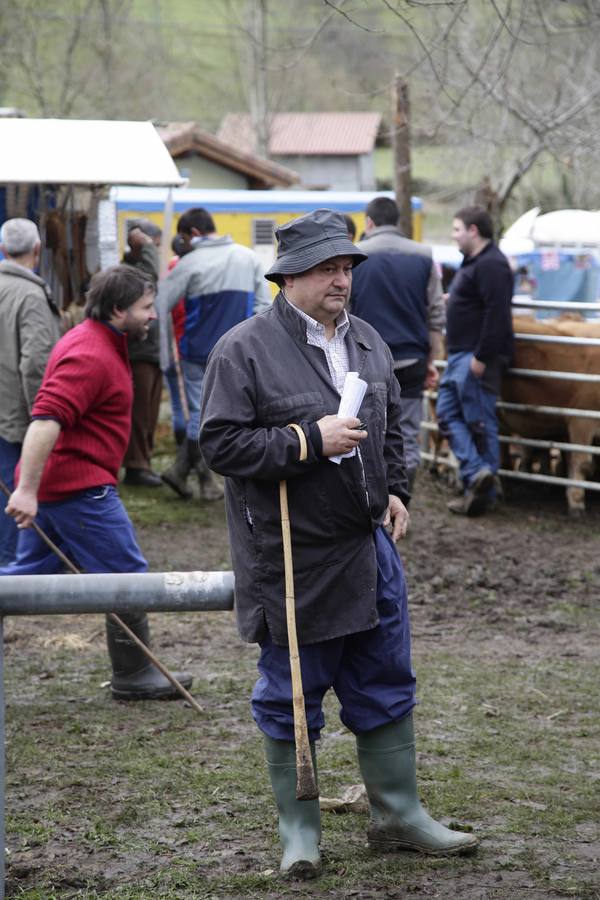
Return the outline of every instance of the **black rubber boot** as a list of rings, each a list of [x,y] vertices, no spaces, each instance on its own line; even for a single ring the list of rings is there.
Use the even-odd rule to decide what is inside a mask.
[[[477,846],[478,840],[473,834],[451,830],[434,820],[421,805],[417,792],[415,746],[412,713],[399,721],[375,729],[357,737],[357,749],[360,768],[371,806],[371,822],[368,832],[368,844],[371,849],[382,852],[401,850],[412,850],[439,856],[472,852]]]
[[[182,443],[177,446],[176,457],[174,463],[161,474],[162,481],[175,491],[180,496],[185,499],[191,499],[193,495],[187,483],[192,464],[190,456],[190,448],[191,442],[186,438]]]
[[[281,874],[288,878],[302,880],[314,878],[320,870],[321,860],[319,845],[321,834],[321,828],[319,800],[301,801],[296,800],[296,762],[294,742],[275,740],[264,734],[265,750],[271,782],[279,813],[279,830],[283,853],[280,869]],[[311,744],[313,763],[316,772],[315,744]]]
[[[114,622],[107,617],[106,622],[107,644],[113,671],[111,686],[113,698],[120,700],[164,700],[177,699],[181,696],[162,673],[153,665],[130,637]],[[150,646],[148,616],[144,612],[119,614],[124,622],[146,646]],[[186,672],[173,672],[174,677],[187,689],[192,685],[192,676]]]

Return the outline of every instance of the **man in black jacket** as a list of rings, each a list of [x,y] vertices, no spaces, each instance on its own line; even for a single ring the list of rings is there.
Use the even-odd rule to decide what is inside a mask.
[[[464,257],[462,265],[452,282],[447,311],[447,331],[446,336],[448,364],[440,384],[437,411],[440,430],[448,439],[452,450],[459,462],[464,491],[462,498],[449,502],[448,507],[454,513],[473,516],[485,513],[494,491],[494,475],[499,466],[498,426],[495,407],[503,370],[510,361],[513,349],[511,302],[513,290],[513,276],[506,258],[494,243],[491,217],[481,206],[462,208],[454,217],[452,235]]]
[[[318,800],[297,802],[293,712],[285,606],[285,582],[279,500],[279,482],[286,480],[295,570],[296,618],[309,739],[316,742],[324,723],[321,699],[332,686],[341,702],[341,720],[356,736],[359,762],[373,811],[368,843],[379,850],[417,849],[430,854],[461,853],[476,846],[476,838],[445,829],[425,812],[417,797],[412,718],[416,686],[410,658],[410,635],[404,575],[394,541],[406,535],[408,494],[400,421],[400,394],[389,349],[371,326],[346,312],[354,267],[367,258],[348,238],[343,216],[330,210],[318,210],[278,228],[278,258],[266,276],[282,288],[271,308],[228,331],[209,356],[204,384],[200,445],[208,465],[225,476],[228,523],[236,587],[236,611],[242,639],[260,643],[259,677],[252,696],[252,714],[264,735],[267,763],[278,807],[283,856],[280,870],[289,877],[312,878],[320,868],[320,817]],[[355,371],[368,387],[357,418],[336,416],[347,372]]]

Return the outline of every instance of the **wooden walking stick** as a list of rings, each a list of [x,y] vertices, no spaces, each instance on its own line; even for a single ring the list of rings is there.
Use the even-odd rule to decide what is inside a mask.
[[[145,655],[148,659],[165,677],[178,692],[198,713],[203,714],[204,710],[191,694],[160,661],[154,654],[126,624],[116,613],[111,612],[106,615],[120,627]],[[73,574],[83,574],[34,520],[30,526]],[[0,478],[0,490],[9,498],[11,493],[5,483]]]
[[[281,480],[279,486],[281,518],[284,558],[285,584],[286,614],[293,701],[294,732],[295,738],[297,778],[296,785],[296,800],[313,800],[319,797],[309,742],[298,645],[295,614],[295,597],[291,538],[286,480]]]

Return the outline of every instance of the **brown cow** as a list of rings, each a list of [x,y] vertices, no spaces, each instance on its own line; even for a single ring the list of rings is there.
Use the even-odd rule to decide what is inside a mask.
[[[600,383],[507,375],[502,383],[501,400],[517,403],[600,411]],[[563,416],[555,416],[499,410],[501,429],[505,432],[527,437],[554,440],[566,440],[572,443],[590,445],[600,434],[600,419]],[[600,346],[585,346],[516,340],[514,368],[562,371],[600,375]],[[586,321],[570,313],[557,318],[538,320],[526,315],[513,315],[514,333],[521,333],[591,338],[600,338],[600,322]],[[568,477],[577,480],[588,480],[592,472],[592,454],[570,450],[567,454]],[[566,491],[569,511],[575,514],[585,511],[585,490],[570,486]]]

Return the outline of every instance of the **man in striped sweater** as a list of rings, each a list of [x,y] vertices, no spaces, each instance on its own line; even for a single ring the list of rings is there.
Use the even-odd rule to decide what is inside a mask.
[[[34,519],[48,535],[85,573],[146,572],[148,567],[138,545],[133,527],[116,490],[118,471],[129,440],[133,391],[127,344],[128,340],[144,338],[155,315],[153,285],[142,272],[124,264],[94,275],[88,296],[85,321],[67,333],[55,346],[32,409],[32,421],[25,436],[21,460],[16,472],[16,486],[5,511],[14,518],[20,531],[15,563],[0,569],[0,575],[60,573],[63,564],[30,527]],[[113,668],[112,691],[115,699],[166,699],[177,695],[168,680],[151,664],[137,646],[111,621],[107,621],[107,642]],[[145,613],[119,614],[144,643],[149,644],[148,620]],[[185,686],[191,685],[191,676],[179,672],[176,677]]]

